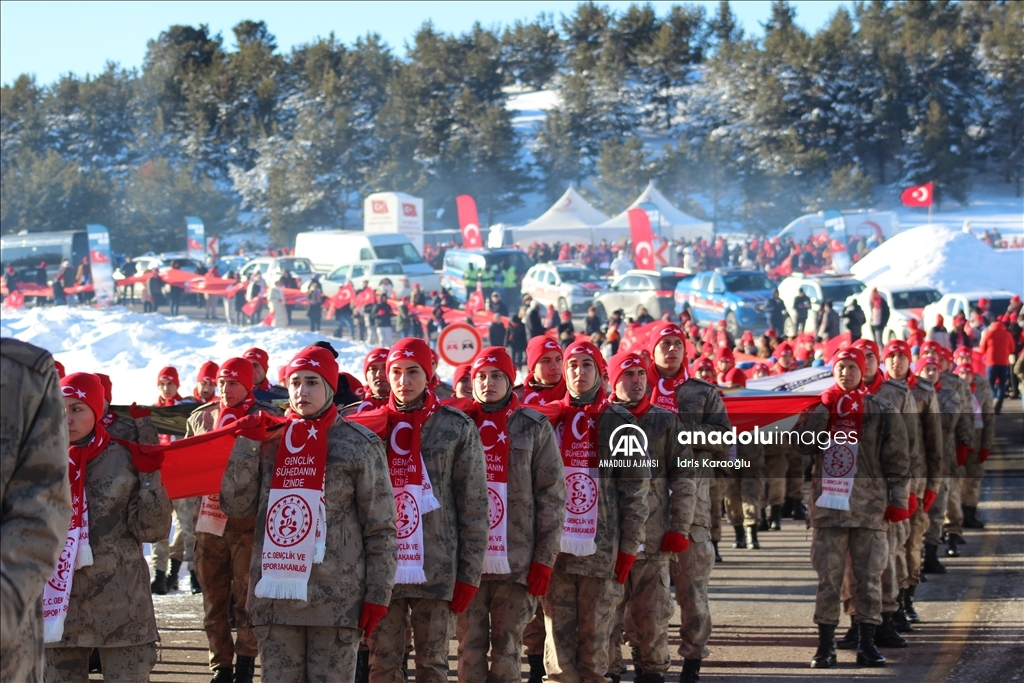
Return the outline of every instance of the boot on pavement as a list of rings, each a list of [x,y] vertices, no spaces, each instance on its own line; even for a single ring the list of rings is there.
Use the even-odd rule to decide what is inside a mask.
[[[963,527],[971,529],[982,529],[986,527],[983,521],[977,518],[977,506],[961,505],[964,513],[964,520]]]
[[[781,531],[781,520],[782,516],[781,511],[782,505],[771,505],[770,530],[775,531]]]
[[[361,650],[357,652],[356,671],[353,683],[368,683],[369,679],[369,650]]]
[[[680,678],[680,683],[699,683],[699,675],[701,664],[701,659],[684,659],[683,666]]]
[[[202,589],[199,583],[197,575],[194,569],[189,569],[190,581],[190,589],[192,594],[202,594]]]
[[[842,638],[836,641],[835,642],[835,648],[843,650],[852,650],[857,648],[858,644],[858,629],[852,615],[850,619],[851,624],[849,628]]]
[[[713,546],[714,550],[715,563],[720,563],[725,562],[719,552],[718,546],[719,542],[717,541],[712,541]]]
[[[158,595],[166,595],[168,591],[168,588],[166,572],[158,569],[155,573],[155,577],[151,585],[151,593]]]
[[[916,585],[912,585],[905,590],[903,604],[905,614],[909,622],[914,623],[920,623],[920,617],[913,605],[913,601],[916,588]]]
[[[732,547],[735,549],[743,549],[747,548],[746,537],[745,539],[744,528],[742,525],[733,525],[734,532],[736,537]]]
[[[755,550],[760,548],[757,536],[757,527],[752,525],[744,527],[745,531],[745,546],[749,549]]]
[[[807,520],[807,512],[802,500],[797,499],[793,499],[793,520]]]
[[[760,521],[757,527],[759,531],[768,531],[770,528],[765,507],[761,508],[760,515]]]
[[[792,518],[793,512],[793,499],[789,497],[784,497],[784,503],[781,507],[781,517],[786,518]]]
[[[647,674],[640,674],[634,679],[635,683],[664,683],[664,676],[659,673],[649,673]]]
[[[225,667],[220,667],[214,670],[212,680],[211,678],[211,683],[233,683],[233,669],[230,665]]]
[[[183,561],[175,559],[171,559],[170,564],[170,571],[167,577],[167,585],[169,591],[175,591],[179,589],[179,580],[178,575]]]
[[[543,661],[543,655],[528,655],[529,675],[528,683],[542,683],[543,679],[546,674],[546,672]]]
[[[638,648],[632,646],[631,651],[631,656],[634,673],[637,681],[639,681],[643,675],[643,671],[640,665],[640,653]]]
[[[868,623],[861,623],[858,625],[859,633],[859,641],[856,660],[859,665],[871,667],[878,667],[885,666],[886,660],[877,649],[875,643],[876,625]]]
[[[818,624],[818,646],[810,664],[810,668],[829,668],[835,665],[837,660],[834,642],[835,626],[823,624]]]
[[[253,683],[253,678],[255,670],[255,657],[238,656],[236,662],[234,674],[233,683]]]
[[[904,606],[906,593],[907,589],[900,589],[897,598],[897,610],[892,615],[893,626],[898,633],[914,632],[914,628],[906,615]]]
[[[875,629],[875,644],[877,647],[890,648],[905,648],[909,646],[907,640],[898,634],[893,626],[892,613],[881,613],[882,624]]]
[[[925,558],[921,569],[922,573],[931,574],[946,574],[946,569],[939,561],[937,555],[937,545],[933,544],[925,544]]]
[[[946,555],[950,557],[960,557],[960,553],[957,546],[961,539],[956,533],[949,533],[947,536],[947,544]]]

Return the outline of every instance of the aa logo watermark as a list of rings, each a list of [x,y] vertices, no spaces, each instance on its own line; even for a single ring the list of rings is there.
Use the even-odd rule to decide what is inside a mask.
[[[625,458],[640,458],[644,460],[648,459],[648,448],[649,444],[647,435],[639,426],[627,423],[619,426],[614,429],[609,438],[610,454],[612,458],[620,457]]]

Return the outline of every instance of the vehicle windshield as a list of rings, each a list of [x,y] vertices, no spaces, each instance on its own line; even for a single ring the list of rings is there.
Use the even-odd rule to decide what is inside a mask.
[[[915,290],[892,293],[893,302],[892,307],[898,309],[905,309],[922,308],[941,299],[941,295],[937,290],[931,289],[924,289],[922,290]]]
[[[496,263],[500,269],[506,269],[510,263],[515,266],[517,276],[521,277],[533,266],[533,262],[523,253],[519,252],[508,252],[510,253],[488,254],[484,256],[487,269]]]
[[[338,282],[343,283],[347,281],[348,266],[344,266],[334,270],[327,276],[326,280],[333,282]]]
[[[687,277],[681,274],[678,276],[661,275],[659,279],[660,282],[659,286],[661,290],[670,291],[674,291],[678,283]]]
[[[307,274],[312,272],[310,261],[304,258],[283,258],[278,261],[280,269],[289,271],[293,274]]]
[[[374,245],[374,250],[378,258],[383,259],[397,260],[404,265],[415,265],[424,262],[411,243],[401,243],[400,244],[384,245]]]
[[[856,283],[851,283],[822,286],[822,293],[825,300],[837,302],[843,302],[850,296],[860,293],[865,287],[863,283],[858,282]]]
[[[580,268],[578,269],[558,269],[559,276],[563,282],[573,283],[588,282],[598,282],[600,279],[596,272],[589,269]]]
[[[400,263],[379,263],[374,265],[373,272],[376,275],[399,275],[405,273]]]
[[[740,292],[766,290],[772,290],[773,286],[770,280],[762,273],[727,273],[722,276],[727,290],[731,292]]]
[[[1003,299],[989,299],[989,304],[988,311],[991,316],[1000,316],[1005,314],[1011,301],[1008,297]],[[969,302],[972,311],[979,309],[979,300],[973,300]]]

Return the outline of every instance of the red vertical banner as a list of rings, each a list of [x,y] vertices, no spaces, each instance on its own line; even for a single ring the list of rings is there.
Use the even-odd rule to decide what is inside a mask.
[[[458,216],[463,239],[463,248],[470,249],[481,249],[483,245],[477,209],[474,198],[468,195],[459,195],[456,199],[458,212]]]
[[[643,209],[635,208],[628,212],[631,239],[633,246],[634,260],[636,268],[647,270],[656,270],[655,255],[653,245],[653,233],[648,215]]]

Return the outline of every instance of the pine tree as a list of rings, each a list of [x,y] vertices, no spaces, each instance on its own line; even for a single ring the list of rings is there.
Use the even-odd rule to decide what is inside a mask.
[[[516,84],[540,90],[547,86],[555,76],[562,61],[563,46],[551,14],[540,14],[534,22],[527,23],[517,20],[512,27],[507,27],[502,34],[500,60],[506,84]]]
[[[621,139],[610,138],[602,143],[600,156],[596,164],[597,175],[594,181],[595,192],[592,198],[598,207],[609,213],[617,213],[625,209],[639,194],[647,184],[652,170],[649,165],[642,141],[636,135]]]

